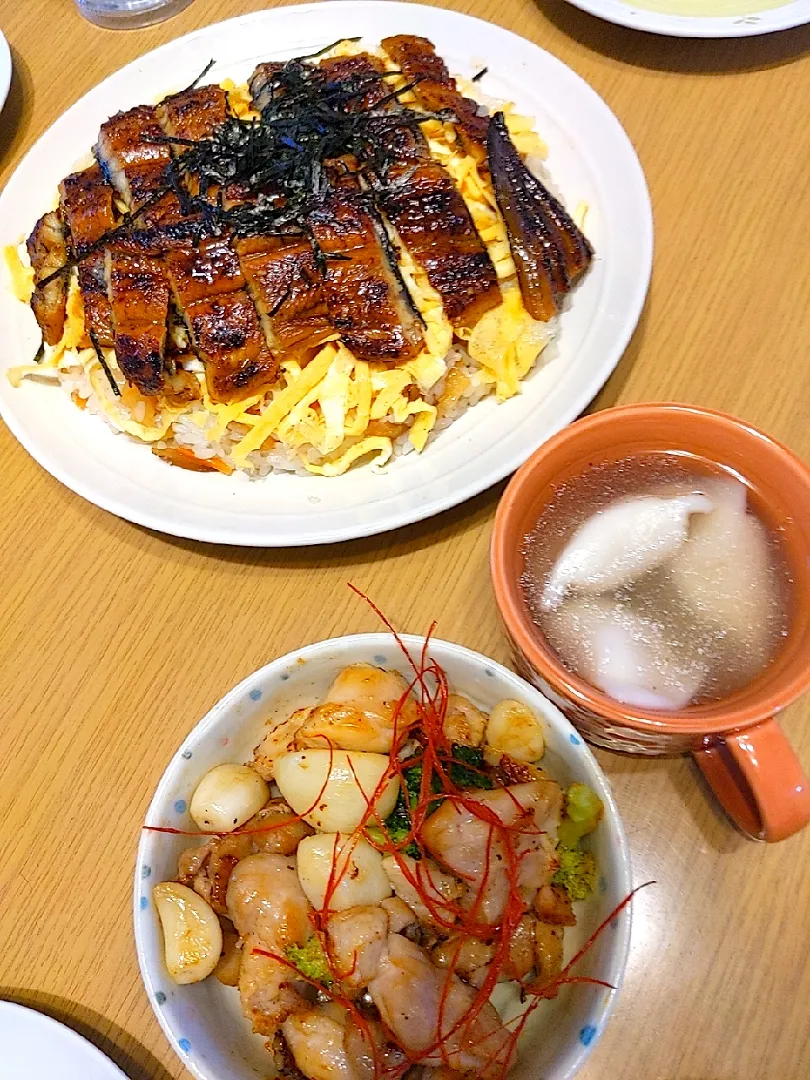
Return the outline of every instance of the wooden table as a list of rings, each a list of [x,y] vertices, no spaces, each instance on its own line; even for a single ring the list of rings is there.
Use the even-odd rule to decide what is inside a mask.
[[[256,551],[220,548],[163,537],[109,516],[58,485],[0,428],[4,480],[0,525],[0,996],[36,1006],[71,1024],[106,1051],[133,1080],[188,1077],[155,1022],[138,974],[130,925],[131,881],[139,825],[165,764],[186,732],[231,685],[277,654],[327,636],[379,628],[375,618],[345,587],[349,579],[368,592],[403,631],[423,632],[435,616],[442,636],[508,661],[488,579],[487,544],[501,486],[431,521],[385,536],[329,548],[294,551]],[[656,217],[656,259],[650,298],[633,341],[596,405],[652,399],[698,402],[740,414],[810,458],[810,363],[810,125],[810,28],[735,43],[660,39],[603,24],[558,0],[462,0],[453,5],[521,33],[563,59],[591,83],[623,121],[646,169]],[[776,846],[755,845],[734,832],[705,791],[690,760],[636,761],[599,752],[628,827],[636,880],[657,879],[636,901],[632,951],[625,987],[605,1037],[580,1075],[583,1080],[805,1080],[810,1074],[810,831]],[[0,0],[0,23],[12,46],[15,78],[0,124],[3,181],[36,137],[77,97],[128,60],[194,27],[265,6],[260,0],[196,0],[184,14],[149,31],[100,32],[79,19],[70,0]],[[810,703],[791,709],[784,725],[810,768]]]

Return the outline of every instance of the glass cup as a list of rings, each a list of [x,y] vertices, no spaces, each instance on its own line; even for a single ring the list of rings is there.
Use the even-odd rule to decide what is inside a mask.
[[[491,567],[496,601],[514,650],[518,672],[553,700],[590,741],[609,750],[647,756],[692,754],[722,806],[744,833],[769,842],[784,839],[810,823],[810,783],[775,717],[810,688],[810,469],[784,446],[742,421],[720,413],[684,405],[660,403],[625,406],[602,411],[574,423],[545,443],[518,471],[507,488],[498,509],[492,538]],[[782,538],[790,573],[795,611],[786,641],[769,665],[748,685],[724,699],[666,712],[634,707],[615,701],[566,668],[533,620],[520,587],[523,565],[522,542],[561,483],[585,471],[590,465],[618,460],[633,454],[659,451],[680,452],[710,461],[745,478],[758,494],[764,521]]]
[[[96,25],[110,29],[127,29],[147,26],[164,20],[178,13],[190,4],[192,0],[76,0],[78,10],[87,19]]]

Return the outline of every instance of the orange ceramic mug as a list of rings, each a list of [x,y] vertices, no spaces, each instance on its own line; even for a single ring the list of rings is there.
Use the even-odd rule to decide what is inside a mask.
[[[791,451],[748,424],[721,413],[678,404],[642,404],[604,410],[572,424],[544,444],[515,474],[498,507],[492,540],[491,567],[496,599],[522,675],[549,696],[590,741],[607,749],[652,756],[692,753],[721,804],[740,828],[750,836],[770,841],[782,840],[810,822],[810,783],[774,716],[810,688],[810,470]],[[636,455],[663,451],[683,452],[734,471],[749,483],[757,514],[780,536],[793,584],[790,628],[779,653],[751,683],[720,701],[700,704],[677,711],[644,710],[617,702],[566,668],[529,615],[519,583],[523,568],[522,543],[559,485],[596,465]]]

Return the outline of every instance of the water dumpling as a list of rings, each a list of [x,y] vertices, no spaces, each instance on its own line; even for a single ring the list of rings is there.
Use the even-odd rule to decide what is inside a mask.
[[[725,630],[750,654],[750,667],[755,670],[768,660],[768,642],[772,637],[774,612],[778,611],[765,527],[756,517],[746,512],[745,487],[732,481],[714,497],[714,512],[695,521],[689,538],[676,553],[670,565],[671,580],[699,620]]]
[[[712,501],[705,495],[695,492],[668,498],[645,496],[622,499],[595,514],[576,531],[557,560],[543,591],[542,606],[546,611],[558,607],[569,590],[589,594],[606,592],[626,584],[668,560],[681,546],[688,536],[691,516],[695,514],[707,515],[712,509]]]
[[[642,615],[621,602],[603,597],[588,598],[566,602],[547,623],[546,632],[555,648],[583,678],[618,701],[645,709],[681,709],[693,700],[707,674],[708,666],[669,645],[660,623]]]

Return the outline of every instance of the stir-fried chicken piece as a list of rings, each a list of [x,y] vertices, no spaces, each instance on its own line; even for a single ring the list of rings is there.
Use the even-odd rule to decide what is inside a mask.
[[[538,890],[533,906],[539,920],[546,923],[563,926],[574,926],[576,921],[570,897],[564,888],[558,885],[545,884]]]
[[[451,936],[438,942],[431,950],[431,959],[440,968],[452,970],[455,974],[476,986],[480,986],[487,968],[495,955],[496,947],[494,943],[483,941],[477,938],[461,934],[451,934]]]
[[[381,1023],[367,1015],[359,1019],[349,1014],[345,1021],[345,1046],[358,1080],[380,1080],[381,1076],[401,1076],[407,1067],[407,1058],[401,1049],[389,1042]]]
[[[459,933],[455,933],[433,946],[430,957],[439,967],[448,968],[475,987],[481,988],[497,951],[496,943]],[[534,916],[527,915],[522,917],[510,937],[507,958],[499,972],[498,981],[524,980],[535,966],[535,944],[534,927],[537,921]]]
[[[301,993],[302,984],[297,984],[291,969],[273,956],[265,955],[270,951],[262,938],[254,934],[249,934],[243,938],[238,987],[243,1013],[250,1021],[255,1032],[264,1036],[274,1036],[281,1024],[290,1014],[308,1007],[308,1003]]]
[[[447,701],[447,707],[442,726],[444,734],[450,742],[472,746],[479,746],[483,740],[487,717],[469,699],[461,695],[449,694]]]
[[[412,908],[399,897],[395,895],[382,901],[381,906],[388,914],[389,933],[402,933],[418,929],[418,923],[416,914]]]
[[[242,955],[239,935],[228,918],[220,917],[220,924],[222,929],[223,939],[222,954],[213,974],[223,985],[238,987],[240,974]]]
[[[296,737],[306,719],[310,716],[312,709],[305,707],[294,712],[286,719],[272,725],[254,751],[252,766],[266,781],[271,782],[274,778],[274,767],[278,758],[296,749]]]
[[[295,735],[295,747],[300,749],[333,745],[341,749],[389,753],[396,738],[417,720],[413,701],[407,698],[408,684],[399,673],[378,668],[368,664],[354,664],[341,671],[324,695],[324,703],[311,710]]]
[[[327,924],[328,950],[335,974],[347,988],[356,989],[365,986],[374,976],[386,951],[389,929],[389,920],[386,911],[377,904],[349,908],[330,917]]]
[[[508,1066],[511,1047],[511,1036],[492,1005],[486,1002],[479,1010],[470,1011],[475,992],[455,976],[434,966],[423,949],[400,935],[390,935],[388,951],[368,989],[384,1023],[406,1052],[419,1054],[421,1063],[428,1065],[446,1064],[459,1071],[476,1070],[483,1077],[499,1075]]]
[[[54,345],[60,340],[64,328],[67,290],[67,276],[61,275],[41,287],[40,282],[57,271],[67,263],[68,255],[65,231],[61,216],[56,210],[42,215],[27,240],[26,245],[34,276],[35,289],[31,301],[31,306],[46,344]]]
[[[558,926],[538,921],[534,926],[534,958],[535,976],[534,985],[541,988],[551,983],[559,974],[563,966],[564,931],[562,926]]]
[[[294,858],[262,853],[248,856],[240,861],[231,875],[227,895],[228,914],[240,935],[255,933],[271,947],[282,949],[288,945],[302,943],[310,935],[309,906],[299,881]]]
[[[345,1045],[346,1028],[344,1016],[341,1021],[321,1007],[295,1013],[286,1019],[282,1026],[283,1033],[296,1065],[310,1080],[359,1080]]]
[[[313,831],[309,825],[297,816],[282,798],[273,798],[252,818],[246,822],[242,829],[250,838],[257,851],[270,854],[291,855],[296,851],[299,842],[306,836],[311,835]]]
[[[207,901],[219,915],[228,915],[226,899],[230,877],[237,863],[248,856],[252,850],[251,837],[240,833],[233,833],[213,838],[200,847],[189,849],[182,853],[178,861],[179,880],[193,889]]]
[[[445,873],[430,859],[415,860],[410,856],[401,854],[396,856],[386,856],[383,860],[383,867],[397,897],[409,907],[422,924],[445,932],[457,920],[451,904],[462,895],[462,884],[455,878]]]
[[[556,865],[554,857],[557,826],[562,806],[562,791],[554,781],[540,780],[467,796],[464,805],[448,800],[424,822],[420,836],[433,857],[465,881],[468,890],[462,902],[478,918],[487,923],[496,924],[502,919],[509,892],[509,877],[505,871],[507,850],[499,831],[500,825],[512,828],[518,886],[528,908],[541,884],[548,880]],[[472,803],[482,808],[475,813]]]
[[[227,892],[227,913],[243,940],[239,987],[243,1009],[252,1022],[254,1030],[264,1035],[273,1035],[281,1022],[293,1011],[306,1006],[295,985],[295,977],[289,966],[278,959],[289,945],[300,945],[309,937],[312,929],[309,917],[309,906],[300,884],[294,859],[272,854],[258,854],[242,859],[232,872]]]

